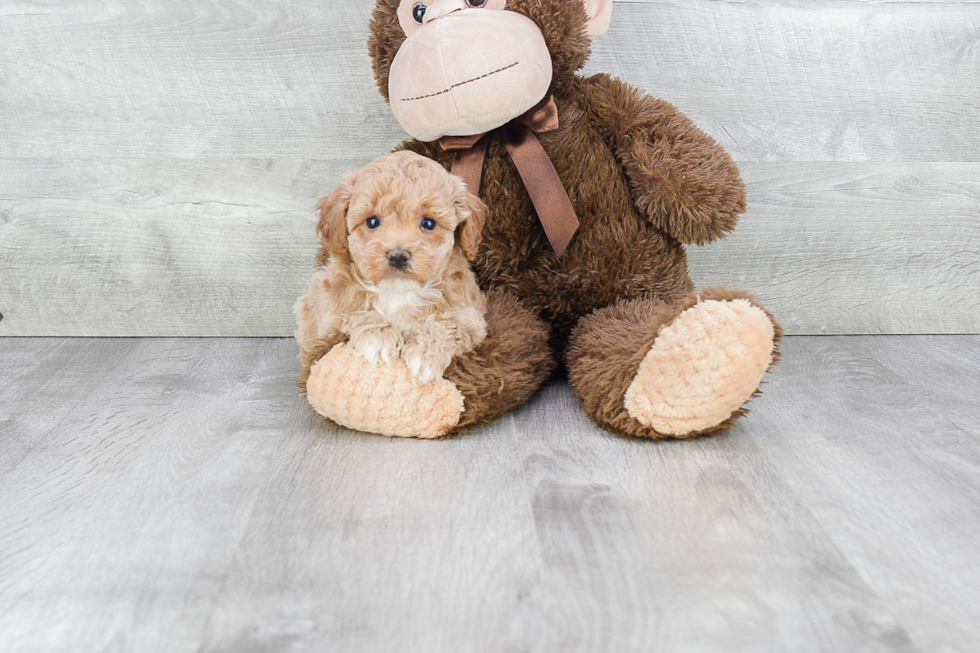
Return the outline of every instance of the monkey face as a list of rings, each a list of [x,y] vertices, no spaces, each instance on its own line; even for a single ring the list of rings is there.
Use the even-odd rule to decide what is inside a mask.
[[[446,135],[459,136],[475,135],[499,127],[534,106],[550,92],[558,96],[573,89],[575,75],[588,58],[592,38],[604,33],[609,24],[612,0],[376,0],[368,46],[372,70],[377,86],[405,130],[422,141],[432,141]]]
[[[534,21],[522,14],[504,9],[504,0],[400,0],[397,18],[406,37],[391,64],[388,80],[388,96],[395,117],[408,133],[419,140],[432,141],[447,135],[459,136],[477,134],[499,127],[528,110],[545,97],[552,80],[552,59],[542,32]]]

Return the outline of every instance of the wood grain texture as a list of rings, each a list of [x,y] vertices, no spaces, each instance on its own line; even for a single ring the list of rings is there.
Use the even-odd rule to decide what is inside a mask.
[[[343,172],[388,150],[404,136],[373,86],[364,51],[371,2],[269,3],[252,0],[80,0],[69,3],[9,0],[0,6],[0,310],[0,335],[281,336],[292,332],[291,304],[305,286],[313,249],[311,204],[335,184]],[[632,0],[617,2],[610,34],[597,41],[588,72],[607,71],[675,103],[735,155],[749,184],[749,211],[735,235],[711,248],[692,250],[692,274],[699,286],[728,282],[758,293],[793,333],[980,333],[978,241],[980,232],[980,2]]]
[[[70,3],[8,0],[0,12],[0,115],[4,115],[1,157],[258,157],[371,159],[403,136],[374,87],[366,61],[366,28],[371,2],[268,3],[255,0],[76,0]],[[978,161],[980,149],[980,47],[980,4],[971,2],[753,2],[664,0],[655,2],[617,2],[609,35],[597,41],[588,71],[607,71],[674,102],[742,161]]]
[[[332,188],[344,169],[332,160],[214,160],[173,161],[163,166],[156,160],[111,160],[80,172],[53,161],[23,160],[17,169],[0,170],[0,287],[0,335],[207,336],[287,336],[294,331],[293,302],[306,290],[316,247],[314,202]],[[792,333],[972,333],[980,330],[980,164],[753,164],[742,165],[749,191],[749,210],[735,233],[712,247],[690,249],[692,277],[700,287],[728,282],[757,293]],[[51,183],[59,189],[56,196],[43,195]]]
[[[813,163],[790,166],[775,164],[745,164],[742,171],[748,185],[749,209],[733,235],[706,248],[689,248],[692,277],[699,286],[725,281],[759,294],[791,334],[977,333],[980,329],[980,166],[973,164],[837,164]]]
[[[221,587],[220,571],[233,556],[281,440],[281,422],[304,412],[283,378],[270,379],[271,368],[288,368],[283,343],[266,341],[198,341],[136,340],[70,341],[5,339],[1,345],[0,420],[6,427],[1,443],[5,468],[0,479],[0,637],[5,651],[94,650],[177,651],[198,638],[208,616],[201,608],[211,603]],[[33,371],[32,379],[21,380],[22,397],[10,397],[6,373],[21,365]],[[60,353],[46,361],[43,354],[57,341]]]
[[[486,428],[455,440],[425,442],[367,436],[327,424],[310,412],[291,384],[297,365],[291,340],[163,339],[2,339],[0,347],[0,638],[5,652],[99,650],[240,652],[245,651],[615,651],[974,652],[980,645],[980,443],[977,439],[980,337],[793,337],[752,414],[727,436],[687,442],[628,441],[608,435],[589,424],[564,381],[552,381],[526,406]]]
[[[980,410],[975,399],[980,393],[980,354],[977,338],[842,338],[793,340],[783,361],[785,368],[767,387],[771,402],[760,402],[750,430],[756,443],[819,522],[826,526],[833,543],[862,571],[863,578],[889,606],[914,643],[923,651],[967,651],[976,648],[978,634],[980,571],[976,556],[980,539],[980,439]],[[785,391],[791,391],[793,409],[779,402]],[[952,568],[959,570],[950,577],[945,570]]]
[[[980,142],[980,3],[876,2],[781,0],[750,1],[656,0],[616,4],[610,38],[599,40],[587,71],[612,71],[632,83],[677,105],[730,151],[737,161],[977,161]]]

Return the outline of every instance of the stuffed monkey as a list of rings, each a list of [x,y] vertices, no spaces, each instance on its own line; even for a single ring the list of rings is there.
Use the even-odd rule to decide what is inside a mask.
[[[731,157],[671,104],[649,96],[604,73],[587,78],[577,74],[589,56],[591,39],[605,32],[610,20],[611,0],[378,0],[372,17],[369,50],[375,81],[398,121],[414,139],[399,146],[431,158],[463,177],[489,208],[474,269],[487,298],[488,339],[477,349],[455,360],[441,380],[425,385],[409,377],[400,361],[374,366],[352,354],[345,344],[301,342],[302,383],[312,404],[322,415],[353,428],[388,435],[438,437],[485,424],[526,401],[561,361],[587,415],[604,429],[628,437],[683,438],[720,432],[735,424],[778,355],[779,325],[752,295],[719,287],[696,292],[688,275],[684,245],[703,245],[729,233],[745,208],[744,184]]]

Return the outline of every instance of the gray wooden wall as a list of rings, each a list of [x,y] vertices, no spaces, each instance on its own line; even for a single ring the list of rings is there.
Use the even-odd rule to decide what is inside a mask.
[[[293,333],[291,306],[306,284],[315,248],[313,202],[331,189],[343,171],[384,153],[403,136],[372,84],[364,48],[371,1],[179,0],[4,0],[0,5],[0,314],[0,335],[150,335],[281,336]],[[749,208],[737,233],[711,247],[691,250],[692,274],[699,286],[729,281],[758,293],[792,333],[977,333],[980,324],[980,3],[963,1],[626,0],[617,2],[610,34],[596,42],[588,72],[608,71],[675,103],[735,155],[749,187]]]

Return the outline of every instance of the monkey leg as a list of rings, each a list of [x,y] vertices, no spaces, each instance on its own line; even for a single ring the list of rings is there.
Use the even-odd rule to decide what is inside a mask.
[[[399,357],[388,363],[371,364],[353,352],[347,344],[336,345],[313,365],[306,385],[307,397],[316,411],[331,420],[353,429],[390,436],[434,438],[457,434],[489,422],[527,401],[550,374],[556,363],[547,345],[549,326],[511,296],[501,292],[489,292],[487,296],[487,339],[475,349],[455,359],[446,370],[444,378],[424,384],[410,374],[404,362]]]
[[[587,414],[600,426],[622,436],[660,438],[685,438],[719,432],[730,428],[747,410],[743,404],[757,393],[764,373],[779,359],[777,343],[783,334],[779,325],[751,294],[714,287],[672,306],[651,298],[616,302],[581,319],[572,334],[566,356],[570,380]]]

